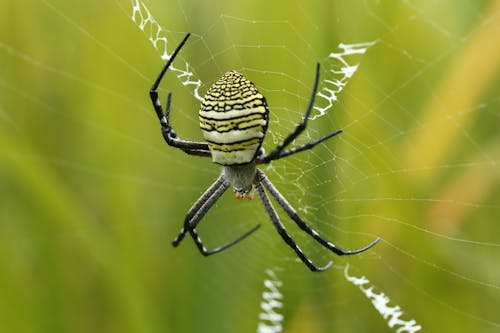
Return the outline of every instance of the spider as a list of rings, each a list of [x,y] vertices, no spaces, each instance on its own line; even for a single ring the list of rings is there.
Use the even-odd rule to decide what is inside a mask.
[[[287,232],[269,198],[268,192],[297,225],[319,243],[337,255],[353,255],[367,250],[379,242],[379,237],[366,246],[356,250],[345,250],[336,246],[322,237],[305,222],[257,165],[264,164],[307,150],[342,132],[337,130],[308,143],[291,148],[287,148],[306,127],[313,105],[318,86],[320,65],[316,64],[316,74],[312,93],[304,116],[294,130],[270,153],[266,154],[261,146],[269,124],[269,110],[264,96],[258,92],[256,86],[241,74],[235,71],[227,72],[209,88],[202,102],[199,114],[200,125],[206,142],[194,142],[181,139],[172,128],[169,120],[172,96],[171,91],[168,94],[164,112],[158,97],[158,87],[164,75],[189,37],[189,32],[175,50],[159,74],[150,91],[150,97],[161,126],[163,136],[167,144],[195,156],[211,157],[213,162],[222,166],[222,171],[219,177],[201,196],[188,211],[182,228],[172,243],[174,247],[178,246],[189,232],[199,250],[205,257],[222,251],[236,244],[257,230],[259,224],[231,242],[211,250],[206,248],[196,230],[197,226],[203,217],[228,188],[232,185],[236,198],[252,199],[256,191],[262,202],[264,207],[279,235],[311,271],[324,271],[332,265],[332,260],[324,266],[316,266],[303,252]]]

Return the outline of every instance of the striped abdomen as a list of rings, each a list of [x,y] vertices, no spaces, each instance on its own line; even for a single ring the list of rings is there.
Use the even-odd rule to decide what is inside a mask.
[[[223,165],[233,165],[249,163],[255,159],[264,138],[268,123],[268,108],[264,96],[260,94],[254,84],[243,75],[235,71],[231,71],[226,73],[210,87],[206,94],[199,113],[200,125],[205,139],[208,143],[214,162]]]

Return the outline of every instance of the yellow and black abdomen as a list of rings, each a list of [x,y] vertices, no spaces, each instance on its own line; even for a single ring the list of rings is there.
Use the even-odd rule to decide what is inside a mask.
[[[223,165],[232,165],[245,164],[254,161],[264,138],[267,129],[269,112],[264,96],[260,94],[254,84],[243,75],[235,71],[231,71],[226,73],[210,87],[206,94],[199,113],[200,125],[205,139],[208,143],[214,162]]]

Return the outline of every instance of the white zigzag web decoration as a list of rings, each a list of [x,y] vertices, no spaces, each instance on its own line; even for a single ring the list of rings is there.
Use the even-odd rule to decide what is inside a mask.
[[[370,284],[370,282],[365,276],[359,277],[350,276],[348,272],[349,265],[345,265],[344,274],[347,280],[359,288],[363,293],[372,303],[375,308],[382,316],[386,320],[389,327],[394,328],[397,333],[402,333],[404,332],[413,333],[421,330],[422,328],[414,319],[406,320],[401,319],[403,312],[399,305],[391,306],[389,305],[390,299],[382,292],[378,293],[374,291],[374,287]]]
[[[171,54],[168,53],[168,46],[167,31],[159,25],[143,2],[138,0],[133,0],[132,3],[133,7],[132,14],[132,19],[142,31],[146,33],[149,29],[149,40],[152,44],[161,54],[161,59],[166,61],[170,58]],[[192,86],[193,90],[193,94],[196,99],[203,102],[203,99],[200,95],[199,90],[202,84],[201,80],[196,78],[188,62],[184,60],[183,63],[183,68],[178,68],[173,65],[168,69],[178,74],[177,77],[184,86]]]

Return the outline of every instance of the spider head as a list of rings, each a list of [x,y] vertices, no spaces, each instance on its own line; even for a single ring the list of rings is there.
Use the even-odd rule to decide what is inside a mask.
[[[254,182],[256,174],[256,168],[255,163],[250,163],[246,164],[240,165],[223,166],[223,172],[226,179],[232,186],[237,199],[252,199],[254,195]]]
[[[247,199],[252,200],[255,194],[255,189],[253,185],[252,184],[251,188],[246,190],[234,188],[235,197],[238,199]]]

